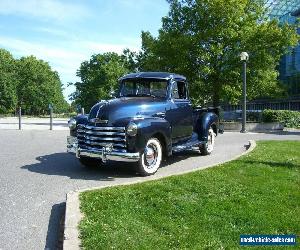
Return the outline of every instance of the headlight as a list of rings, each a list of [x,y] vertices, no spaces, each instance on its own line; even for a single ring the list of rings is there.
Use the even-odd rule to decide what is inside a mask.
[[[72,118],[72,119],[68,121],[68,125],[70,129],[70,130],[74,130],[76,127],[76,120]]]
[[[138,126],[133,122],[132,123],[131,121],[127,127],[127,134],[130,136],[135,136],[137,133]]]

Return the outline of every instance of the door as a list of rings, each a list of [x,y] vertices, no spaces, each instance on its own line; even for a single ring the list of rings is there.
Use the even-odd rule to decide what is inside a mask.
[[[193,111],[191,103],[188,97],[187,87],[187,83],[179,81],[173,81],[171,89],[171,99],[169,102],[169,106],[166,112],[166,118],[171,125],[172,129],[172,142],[175,143],[183,139],[188,139],[192,136],[193,126],[192,113]]]

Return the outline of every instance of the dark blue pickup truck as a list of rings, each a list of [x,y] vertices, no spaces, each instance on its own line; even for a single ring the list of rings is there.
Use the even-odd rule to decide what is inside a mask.
[[[139,173],[143,175],[150,175],[155,173],[160,166],[164,156],[170,156],[175,152],[193,148],[197,148],[202,155],[209,155],[214,149],[215,138],[220,131],[218,112],[218,108],[193,108],[189,96],[187,79],[182,75],[160,72],[145,72],[143,73],[135,73],[126,75],[119,79],[119,89],[114,99],[101,101],[92,107],[88,116],[80,115],[69,120],[70,135],[67,141],[68,152],[75,153],[84,166],[90,166],[99,165],[108,160],[135,162]]]

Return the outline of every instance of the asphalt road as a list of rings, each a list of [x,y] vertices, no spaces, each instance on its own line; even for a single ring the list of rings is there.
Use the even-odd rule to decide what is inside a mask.
[[[66,153],[66,137],[69,131],[15,130],[0,130],[0,240],[0,249],[55,249],[58,239],[59,222],[64,212],[66,193],[72,190],[96,186],[105,186],[112,182],[123,183],[134,178],[143,178],[136,175],[131,166],[127,164],[113,164],[93,170],[89,170],[82,167],[75,157]],[[159,171],[154,177],[170,175],[175,172],[179,172],[198,167],[202,167],[230,159],[244,151],[249,139],[269,139],[284,140],[291,139],[300,140],[300,132],[289,132],[262,134],[243,134],[231,132],[218,136],[214,153],[209,156],[200,156],[194,152],[185,152],[172,157]]]

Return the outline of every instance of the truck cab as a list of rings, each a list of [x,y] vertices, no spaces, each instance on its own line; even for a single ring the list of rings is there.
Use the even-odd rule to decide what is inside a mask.
[[[215,139],[219,131],[218,108],[193,108],[189,98],[188,83],[184,76],[176,74],[161,72],[144,72],[125,75],[119,79],[119,88],[114,99],[108,100],[102,100],[94,105],[87,116],[82,115],[75,117],[69,121],[70,133],[67,146],[68,152],[75,153],[84,166],[100,165],[108,160],[135,162],[139,173],[146,176],[153,174],[157,171],[164,156],[170,156],[175,152],[197,147],[201,154],[206,155],[213,151]]]

